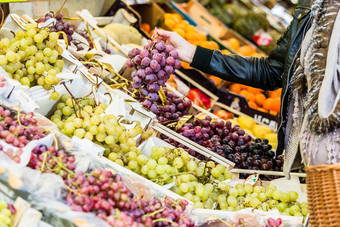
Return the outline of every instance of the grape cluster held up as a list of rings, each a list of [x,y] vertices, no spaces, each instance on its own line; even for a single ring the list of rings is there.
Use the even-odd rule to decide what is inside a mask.
[[[184,115],[188,114],[188,110],[191,106],[191,101],[182,98],[168,91],[167,90],[165,84],[175,69],[179,69],[181,67],[181,63],[178,58],[178,54],[172,45],[165,45],[163,41],[157,39],[150,42],[142,50],[135,48],[129,52],[129,56],[130,60],[127,61],[127,67],[135,67],[136,70],[132,73],[133,80],[132,85],[134,89],[138,89],[137,98],[142,102],[144,107],[150,110],[158,116],[158,119],[162,124],[170,120],[177,120]],[[161,106],[161,101],[159,94],[160,89],[162,89],[167,100],[168,104],[164,106]]]

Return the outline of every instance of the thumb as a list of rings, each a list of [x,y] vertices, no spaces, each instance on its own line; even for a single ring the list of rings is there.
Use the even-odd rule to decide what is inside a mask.
[[[170,37],[172,33],[172,32],[157,28],[155,29],[157,30],[155,30],[159,36],[161,36],[165,38],[170,38]]]

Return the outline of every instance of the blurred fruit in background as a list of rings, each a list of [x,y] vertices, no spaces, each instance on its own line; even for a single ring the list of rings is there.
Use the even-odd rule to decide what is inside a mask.
[[[191,88],[187,96],[188,100],[189,99],[195,104],[205,109],[209,109],[211,105],[211,101],[210,98],[198,89],[194,88]]]
[[[234,83],[229,86],[229,90],[232,92],[239,94],[243,96],[247,99],[249,107],[274,115],[276,115],[280,112],[281,100],[281,93],[282,89],[280,89],[273,91],[265,91],[261,89],[235,83]]]
[[[234,118],[234,115],[231,113],[225,110],[221,109],[222,110],[218,110],[214,112],[215,115],[224,120],[229,120]]]

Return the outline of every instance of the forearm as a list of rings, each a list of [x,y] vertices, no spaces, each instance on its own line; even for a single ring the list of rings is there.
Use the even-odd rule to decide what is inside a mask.
[[[237,55],[224,55],[219,51],[213,51],[201,47],[197,47],[191,66],[196,68],[206,73],[214,75],[231,82],[235,82],[268,90],[273,90],[281,87],[281,78],[278,74],[282,71],[282,64],[276,61],[272,61],[267,58],[261,58],[249,57],[245,58]]]

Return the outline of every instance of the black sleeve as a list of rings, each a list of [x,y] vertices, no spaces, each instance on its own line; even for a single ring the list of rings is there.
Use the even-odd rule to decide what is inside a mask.
[[[277,43],[277,47],[273,50],[272,50],[267,58],[247,57],[242,57],[238,55],[224,55],[218,50],[211,50],[198,46],[194,55],[191,66],[206,73],[214,75],[224,80],[243,84],[267,90],[273,90],[282,87],[282,75],[284,71],[285,59],[288,48],[288,35],[290,31],[289,27]]]

